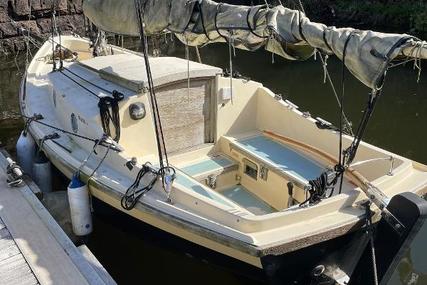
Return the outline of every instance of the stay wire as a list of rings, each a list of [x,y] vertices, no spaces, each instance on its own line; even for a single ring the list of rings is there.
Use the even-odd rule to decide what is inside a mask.
[[[70,68],[65,67],[62,69],[68,72],[82,80],[87,83],[105,92],[111,95],[113,94],[114,90],[110,90],[100,86],[92,82],[76,73],[69,69]],[[65,73],[64,75],[66,76]]]
[[[108,146],[103,156],[97,165],[93,170],[88,179],[88,181],[90,180],[102,164],[108,155],[110,150],[111,150],[111,144],[108,144]],[[102,139],[101,141],[103,141]]]
[[[31,117],[25,115],[12,112],[12,113],[18,117],[21,117],[26,120],[26,123],[24,128],[24,132],[26,132],[25,128],[28,128],[31,123],[36,123],[52,129],[71,136],[90,141],[96,144],[97,143],[99,142],[99,139],[96,139],[84,136],[74,133],[68,131],[60,128],[41,121],[39,121],[43,119],[43,116],[39,115],[35,115]],[[102,142],[98,144],[104,147],[107,147],[114,144],[107,142]],[[118,149],[114,148],[112,148],[116,151],[120,151]]]
[[[339,194],[341,194],[342,190],[344,174],[345,169],[344,168],[344,158],[345,160],[343,153],[343,124],[344,118],[343,120],[344,108],[345,86],[345,82],[346,76],[345,78],[346,67],[345,62],[346,58],[346,54],[349,42],[353,36],[353,33],[350,33],[346,40],[343,51],[342,66],[342,79],[341,77],[342,83],[341,81],[342,87],[342,91],[340,99],[340,108],[339,131],[339,163],[336,167],[338,172],[340,176],[339,190]]]
[[[169,163],[166,148],[161,120],[159,115],[159,111],[156,97],[155,93],[150,64],[148,56],[148,45],[144,27],[143,19],[143,15],[142,4],[140,0],[135,0],[136,9],[141,36],[143,55],[144,57],[148,83],[149,87],[150,98],[151,104],[153,108],[155,129],[156,134],[159,157],[160,168],[164,168],[164,160],[165,159],[166,164],[169,168]],[[164,158],[163,160],[163,152],[164,150]]]
[[[53,71],[57,70],[56,69],[55,52],[55,44],[53,38],[54,40],[55,32],[55,20],[56,22],[55,15],[55,1],[53,0],[51,10],[52,8],[51,14],[52,12],[51,19],[51,29],[52,47],[52,53]]]
[[[99,100],[98,105],[100,112],[101,121],[104,132],[109,136],[112,136],[110,128],[110,122],[112,122],[115,130],[115,137],[113,138],[117,143],[120,139],[121,130],[120,123],[120,119],[118,102],[124,98],[123,94],[115,90],[111,91],[104,88],[93,83],[79,75],[70,70],[66,68],[62,68],[64,69],[59,69],[59,72],[66,77],[85,90],[91,95],[95,97]],[[70,76],[64,73],[64,70],[72,74],[87,83],[105,92],[110,94],[112,96],[100,96]]]
[[[331,78],[330,73],[327,67],[327,60],[326,56],[325,59],[322,54],[319,50],[316,50],[317,54],[318,54],[322,64],[324,71],[324,80],[325,84],[327,79],[332,90],[332,91],[340,109],[341,111],[341,101],[338,94],[334,83]],[[345,130],[343,130],[352,136],[354,136],[354,131],[353,133],[352,125],[347,117],[345,113],[342,113],[343,118],[343,122],[345,126]]]
[[[230,78],[230,86],[231,102],[233,105],[233,54],[235,57],[235,55],[233,51],[234,40],[233,39],[233,31],[231,30],[229,31],[230,35],[230,38],[228,39],[229,57]]]
[[[97,98],[98,99],[102,98],[96,93],[85,86],[70,76],[69,76],[66,74],[61,70],[59,70],[59,72],[79,86],[85,90],[91,95]]]

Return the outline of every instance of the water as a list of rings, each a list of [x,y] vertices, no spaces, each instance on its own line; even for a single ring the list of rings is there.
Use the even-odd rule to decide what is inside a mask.
[[[215,262],[218,256],[213,256],[206,260],[197,247],[187,243],[176,243],[173,237],[136,222],[111,209],[100,206],[94,217],[95,230],[87,244],[116,280],[121,284],[133,284],[137,279],[146,284],[158,283],[213,284],[263,284],[262,277],[256,272],[242,272],[231,260],[225,259]],[[427,120],[427,73],[422,74],[420,82],[416,82],[416,73],[412,68],[411,64],[388,73],[385,88],[365,136],[365,141],[423,163],[427,165],[427,150],[424,145],[427,135],[423,128]],[[339,108],[329,86],[323,83],[323,73],[321,65],[313,60],[302,62],[289,62],[276,57],[273,65],[271,55],[263,51],[252,53],[238,50],[233,63],[234,69],[254,80],[261,82],[275,92],[279,93],[299,106],[302,111],[309,111],[314,116],[319,116],[333,123],[338,123]],[[18,111],[17,93],[22,73],[23,56],[10,56],[1,58],[0,71],[0,140],[10,152],[14,152],[14,144],[24,123],[11,114]],[[402,284],[427,285],[427,225],[425,225],[396,271],[390,283],[394,285]],[[350,121],[357,125],[368,97],[369,90],[346,73],[346,85],[345,109]],[[200,50],[203,62],[225,68],[229,67],[227,46],[222,45],[211,45]],[[341,66],[338,60],[331,58],[328,67],[339,91],[341,82]],[[177,56],[184,57],[186,53],[179,43],[169,44],[165,53]],[[195,57],[193,49],[190,56]]]

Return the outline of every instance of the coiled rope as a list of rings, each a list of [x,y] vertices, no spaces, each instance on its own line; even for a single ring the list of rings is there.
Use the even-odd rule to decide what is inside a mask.
[[[137,16],[140,33],[140,37],[145,64],[150,102],[152,107],[158,154],[160,167],[159,170],[155,170],[150,163],[145,163],[138,173],[132,185],[127,190],[121,200],[121,204],[124,209],[129,210],[133,209],[141,197],[143,195],[153,188],[158,178],[162,177],[162,184],[163,188],[167,194],[168,201],[170,201],[170,196],[173,182],[176,176],[176,172],[174,168],[169,165],[168,157],[164,137],[162,125],[157,101],[148,54],[148,46],[147,39],[144,28],[143,15],[143,3],[139,0],[135,0],[135,8]],[[148,183],[139,188],[140,182],[147,175],[151,175],[151,179],[149,179]]]

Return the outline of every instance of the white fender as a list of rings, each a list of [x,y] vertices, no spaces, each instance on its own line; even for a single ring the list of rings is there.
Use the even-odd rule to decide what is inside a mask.
[[[16,144],[17,156],[17,163],[24,171],[24,172],[30,176],[32,176],[34,159],[35,159],[36,145],[34,139],[28,132],[25,136],[23,131],[21,134]]]
[[[72,223],[73,231],[77,236],[83,236],[87,235],[91,233],[93,228],[92,223],[92,219],[90,207],[88,187],[75,175],[74,175],[67,189],[69,203],[70,207],[71,219]]]
[[[52,184],[51,163],[46,157],[43,152],[40,152],[35,158],[33,165],[32,177],[34,181],[38,186],[42,192],[49,193],[47,192],[52,192]]]

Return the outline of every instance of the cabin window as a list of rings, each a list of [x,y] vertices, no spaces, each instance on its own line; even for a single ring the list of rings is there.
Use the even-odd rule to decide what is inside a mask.
[[[244,167],[244,173],[250,177],[256,180],[257,180],[258,174],[258,166],[253,162],[247,159],[243,159]]]

